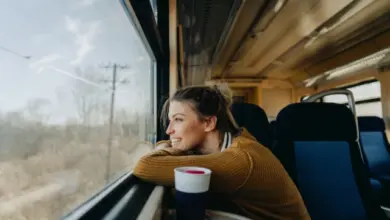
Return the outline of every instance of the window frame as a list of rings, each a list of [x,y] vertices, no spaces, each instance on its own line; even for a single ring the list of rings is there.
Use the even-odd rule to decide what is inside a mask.
[[[157,0],[157,23],[156,21],[150,1],[140,0],[120,0],[128,14],[135,24],[135,28],[137,29],[145,43],[149,45],[150,50],[154,55],[156,62],[156,88],[155,92],[156,98],[156,107],[157,112],[155,120],[157,125],[156,141],[167,139],[167,135],[165,133],[165,129],[158,123],[161,116],[162,108],[165,101],[169,95],[169,1]]]

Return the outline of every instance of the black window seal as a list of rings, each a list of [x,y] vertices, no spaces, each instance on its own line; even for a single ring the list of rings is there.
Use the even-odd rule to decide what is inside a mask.
[[[121,177],[105,187],[100,191],[91,197],[86,201],[77,207],[61,218],[63,220],[68,220],[95,219],[99,219],[107,213],[132,186],[137,182],[137,178],[131,173],[133,172],[128,172]]]
[[[375,79],[369,79],[371,80],[367,80],[352,84],[341,87],[338,88],[341,89],[348,89],[359,86],[369,84],[376,82],[379,82],[379,80]]]

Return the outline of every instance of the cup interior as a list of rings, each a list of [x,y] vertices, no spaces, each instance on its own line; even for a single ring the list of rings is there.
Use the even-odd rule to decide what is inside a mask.
[[[189,174],[202,175],[210,175],[212,173],[210,169],[205,168],[201,167],[177,167],[179,168],[175,168],[175,174],[176,172]]]

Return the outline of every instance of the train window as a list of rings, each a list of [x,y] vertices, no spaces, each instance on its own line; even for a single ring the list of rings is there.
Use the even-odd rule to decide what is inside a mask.
[[[377,116],[382,117],[381,91],[380,85],[380,81],[367,81],[369,82],[364,82],[344,88],[349,90],[353,93],[355,101],[356,110],[357,116]],[[346,95],[330,95],[325,97],[324,98],[324,102],[330,102],[342,104],[347,104],[348,102]]]
[[[330,95],[323,97],[324,102],[329,103],[336,103],[340,104],[347,103],[348,101],[347,96],[343,95],[335,94],[337,95]]]
[[[379,98],[381,97],[381,93],[380,82],[378,81],[374,81],[376,82],[373,82],[366,84],[359,85],[354,87],[348,88],[354,95],[355,102],[357,102],[374,99]]]
[[[356,107],[356,111],[358,116],[377,116],[382,118],[383,117],[382,110],[382,106],[380,101],[376,102],[368,103],[357,104]]]
[[[132,22],[119,1],[74,0],[64,1],[35,0],[37,1],[0,1],[0,23],[3,31],[0,37],[0,164],[0,219],[56,219],[90,197],[121,173],[131,170],[138,158],[152,149],[151,144],[146,141],[154,138],[156,126],[155,117],[154,59]]]
[[[361,84],[353,87],[348,88],[349,90],[353,92],[355,100],[356,106],[356,112],[358,116],[376,116],[383,117],[382,112],[381,93],[380,82],[378,81],[369,81],[371,82]]]

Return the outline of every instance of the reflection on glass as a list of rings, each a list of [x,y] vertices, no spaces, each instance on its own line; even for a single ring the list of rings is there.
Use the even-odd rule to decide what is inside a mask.
[[[154,78],[153,59],[146,50],[144,45],[122,7],[119,1],[87,0],[76,0],[58,1],[37,0],[33,1],[0,1],[0,23],[3,31],[0,37],[0,208],[0,219],[56,219],[87,199],[103,188],[107,181],[111,181],[121,173],[130,170],[141,156],[150,151],[151,145],[146,141],[155,135],[154,100]],[[114,101],[112,94],[115,86]]]
[[[158,14],[157,5],[157,0],[149,0],[150,2],[151,7],[155,18],[157,22],[157,12]]]

